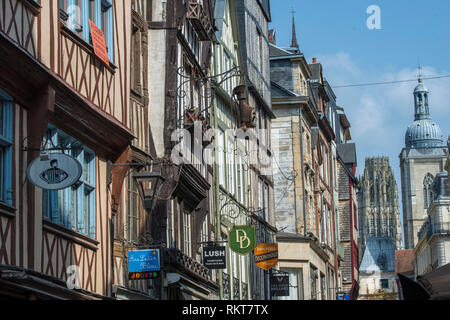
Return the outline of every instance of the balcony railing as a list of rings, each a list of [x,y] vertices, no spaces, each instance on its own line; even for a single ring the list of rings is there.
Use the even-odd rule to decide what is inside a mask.
[[[242,283],[242,300],[248,300],[248,285],[246,283]]]
[[[230,277],[227,273],[223,273],[222,281],[223,291],[223,296],[224,300],[230,300],[231,291],[230,286]]]
[[[440,222],[442,223],[434,224],[433,223],[431,230],[433,235],[434,234],[450,234],[450,222]]]
[[[450,236],[450,222],[442,222],[430,225],[430,223],[426,221],[418,233],[418,239],[421,239],[426,233],[427,237],[427,241],[432,235],[438,235],[449,234]]]
[[[238,278],[234,278],[233,287],[233,291],[234,295],[233,299],[236,300],[240,300],[240,294],[239,296],[240,290],[240,282]]]
[[[175,267],[182,268],[189,271],[199,277],[207,281],[211,281],[211,276],[208,268],[207,268],[200,263],[194,259],[188,256],[175,247],[170,249],[164,249],[164,263],[171,265]]]

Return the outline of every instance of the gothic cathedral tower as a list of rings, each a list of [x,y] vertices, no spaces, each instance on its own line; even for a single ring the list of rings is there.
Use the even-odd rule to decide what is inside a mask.
[[[385,157],[366,159],[364,175],[360,179],[360,190],[358,194],[358,202],[359,226],[362,250],[363,253],[368,239],[372,237],[387,237],[392,238],[398,250],[402,247],[402,241],[398,191],[397,184],[391,167],[389,163],[389,158]]]
[[[438,125],[431,120],[429,104],[429,97],[430,93],[419,75],[419,83],[414,91],[415,115],[415,120],[407,129],[405,140],[405,146],[400,155],[403,213],[403,223],[406,249],[413,249],[417,243],[418,239],[417,234],[422,226],[427,216],[427,211],[432,201],[431,192],[431,184],[437,173],[443,172],[447,158],[447,147],[444,145],[442,132]]]

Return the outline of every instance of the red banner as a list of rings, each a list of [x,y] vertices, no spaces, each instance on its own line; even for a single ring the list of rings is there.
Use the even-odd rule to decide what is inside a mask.
[[[89,20],[92,39],[95,54],[103,61],[109,66],[109,59],[106,44],[105,37],[103,31],[99,28],[96,25],[93,21]]]

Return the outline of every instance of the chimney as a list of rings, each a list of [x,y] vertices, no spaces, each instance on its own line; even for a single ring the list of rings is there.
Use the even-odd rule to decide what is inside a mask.
[[[269,31],[269,42],[273,44],[274,45],[276,45],[276,36],[275,31],[276,30],[272,29],[270,30]]]
[[[314,57],[312,61],[313,61],[313,64],[316,64],[317,62],[317,58]]]

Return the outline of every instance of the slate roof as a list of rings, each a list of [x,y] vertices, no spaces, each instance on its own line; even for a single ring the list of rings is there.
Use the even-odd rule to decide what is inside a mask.
[[[320,80],[321,78],[321,64],[319,63],[313,63],[315,64],[310,64],[308,65],[311,71],[311,79],[316,80]]]
[[[344,144],[338,144],[337,147],[337,151],[340,157],[345,164],[356,164],[357,162],[356,146],[355,143],[348,143]]]
[[[360,273],[385,272],[395,272],[395,256],[396,246],[394,240],[390,237],[372,237],[368,239],[362,261],[359,269]]]
[[[269,43],[269,53],[270,57],[272,57],[287,56],[291,55],[293,54],[271,43],[270,45]]]
[[[272,81],[271,80],[271,85],[272,95],[274,98],[289,97],[294,97],[299,95],[277,84],[276,82]]]

